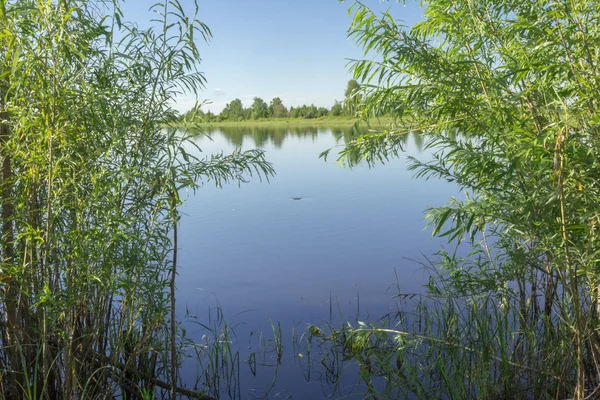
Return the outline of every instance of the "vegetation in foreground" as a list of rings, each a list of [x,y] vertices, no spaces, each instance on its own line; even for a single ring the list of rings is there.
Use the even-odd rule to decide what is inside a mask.
[[[365,49],[381,56],[352,64],[356,78],[365,81],[356,109],[364,118],[391,114],[400,121],[391,132],[363,134],[349,142],[341,161],[378,163],[401,153],[405,132],[423,132],[437,157],[430,164],[412,160],[417,176],[442,178],[456,183],[468,194],[428,213],[435,234],[473,246],[468,258],[442,251],[432,263],[442,273],[430,282],[428,297],[376,324],[351,324],[341,329],[310,328],[308,337],[328,347],[319,363],[328,369],[349,359],[359,364],[359,375],[371,395],[389,398],[596,398],[600,392],[599,199],[598,63],[600,4],[586,1],[432,0],[426,6],[425,21],[405,30],[389,14],[375,15],[361,2],[354,3],[351,36]],[[201,88],[204,77],[189,67],[200,61],[193,35],[211,35],[207,27],[182,15],[177,0],[155,6],[161,28],[141,31],[123,22],[116,2],[22,0],[2,3],[1,147],[1,308],[0,391],[8,398],[103,398],[121,394],[129,398],[148,398],[159,389],[173,398],[186,390],[177,387],[180,350],[174,313],[177,254],[178,189],[197,187],[205,177],[221,182],[244,179],[249,172],[273,173],[260,151],[196,159],[182,149],[186,138],[160,128],[178,119],[168,105],[180,91]],[[184,392],[200,399],[205,394]]]
[[[372,396],[385,398],[594,399],[600,392],[600,185],[599,91],[600,3],[586,1],[434,0],[427,2],[423,21],[408,29],[400,26],[388,12],[377,16],[358,0],[352,5],[353,21],[349,34],[364,49],[368,59],[351,64],[356,78],[364,80],[360,110],[364,117],[391,113],[399,119],[399,127],[389,132],[364,134],[348,144],[340,160],[351,164],[359,160],[376,163],[401,154],[404,132],[422,132],[435,154],[433,162],[424,163],[412,158],[412,167],[418,177],[444,179],[457,184],[465,193],[464,199],[451,198],[446,206],[427,211],[434,234],[446,238],[455,245],[466,240],[472,248],[471,255],[462,258],[451,252],[441,252],[433,265],[442,272],[429,284],[429,295],[412,309],[398,311],[384,326],[361,323],[325,334],[316,330],[320,339],[334,346],[323,364],[350,358],[360,363],[360,375]]]
[[[268,177],[273,171],[259,150],[197,159],[183,150],[188,141],[186,131],[163,130],[178,118],[169,105],[184,89],[195,94],[205,81],[196,68],[201,58],[193,38],[210,36],[210,30],[197,19],[185,17],[177,0],[153,5],[155,27],[143,31],[124,20],[117,1],[63,0],[59,1],[23,0],[0,3],[0,88],[0,156],[1,253],[0,284],[0,392],[5,399],[104,399],[119,396],[129,399],[185,396],[201,399],[209,396],[179,387],[178,369],[184,349],[175,315],[175,279],[177,272],[177,235],[179,191],[194,188],[210,179],[218,184],[246,179],[252,173]]]

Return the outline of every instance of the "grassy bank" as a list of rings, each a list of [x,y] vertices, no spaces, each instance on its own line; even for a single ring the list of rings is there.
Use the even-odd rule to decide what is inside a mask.
[[[360,126],[367,126],[367,122],[359,120],[355,118],[345,117],[324,117],[311,119],[299,118],[277,119],[264,119],[254,120],[232,121],[224,121],[218,122],[202,123],[201,126],[206,127],[284,127],[288,126],[299,127],[305,126],[310,127],[329,127],[333,126],[340,127],[351,127],[359,121]],[[381,117],[383,118],[369,120],[368,125],[376,127],[383,127],[388,125],[393,122],[393,117]]]

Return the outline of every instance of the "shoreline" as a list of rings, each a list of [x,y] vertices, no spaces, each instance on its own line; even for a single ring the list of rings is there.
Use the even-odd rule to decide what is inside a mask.
[[[354,118],[340,117],[342,118],[324,118],[306,119],[302,118],[292,119],[268,119],[254,120],[232,121],[210,122],[201,122],[198,125],[204,128],[234,127],[300,127],[304,126],[309,127],[322,127],[337,126],[350,128],[357,123],[361,126],[367,126],[365,121]],[[369,120],[369,125],[379,127],[387,126],[394,121],[394,117],[383,117]],[[184,126],[183,124],[174,124],[173,127]]]

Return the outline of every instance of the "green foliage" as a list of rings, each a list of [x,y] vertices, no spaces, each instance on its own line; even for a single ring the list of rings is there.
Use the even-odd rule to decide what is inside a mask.
[[[284,118],[288,116],[288,111],[279,97],[275,97],[271,102],[268,109],[268,117],[277,118]]]
[[[256,120],[262,118],[266,118],[268,115],[268,107],[266,103],[261,98],[257,97],[255,97],[253,101],[252,107],[252,119]]]
[[[242,103],[240,99],[235,99],[227,104],[220,114],[222,120],[227,120],[238,121],[244,119],[244,111]]]
[[[334,117],[341,116],[343,112],[343,108],[341,103],[337,101],[336,101],[330,111],[329,114]]]
[[[358,109],[362,99],[361,90],[361,86],[357,80],[353,79],[348,81],[347,86],[344,95],[345,98],[344,103],[344,109],[348,115],[354,115]]]
[[[2,159],[0,193],[2,235],[0,241],[2,257],[0,302],[4,313],[0,331],[2,346],[0,350],[0,389],[7,398],[31,397],[48,399],[99,398],[154,392],[157,379],[175,396],[177,355],[170,352],[175,341],[173,281],[176,271],[176,232],[180,191],[193,190],[209,180],[218,184],[246,179],[250,174],[269,175],[273,172],[260,151],[196,158],[189,153],[188,132],[166,129],[179,119],[171,105],[176,96],[185,92],[195,94],[203,87],[204,77],[197,69],[200,58],[196,40],[210,37],[210,30],[193,16],[185,16],[178,0],[152,5],[156,18],[149,29],[142,30],[124,20],[118,2],[20,0],[1,3],[0,23],[1,153]]]
[[[447,206],[427,212],[435,233],[457,243],[465,239],[475,246],[483,240],[484,256],[465,263],[445,262],[446,272],[458,292],[472,296],[486,290],[501,304],[503,292],[509,287],[525,300],[521,314],[523,326],[513,327],[523,346],[535,346],[547,355],[553,348],[572,348],[552,370],[561,383],[556,393],[545,393],[543,397],[559,397],[559,390],[567,390],[563,397],[585,398],[599,383],[600,337],[598,331],[600,282],[598,278],[600,189],[596,178],[600,176],[598,114],[598,64],[600,3],[575,0],[553,1],[508,1],[432,0],[425,5],[424,20],[409,29],[399,25],[389,12],[377,16],[359,1],[350,8],[353,20],[349,35],[364,49],[366,58],[350,65],[356,79],[363,82],[360,112],[363,117],[393,114],[398,120],[387,132],[362,135],[347,146],[340,160],[351,164],[359,159],[377,163],[400,153],[404,134],[418,131],[429,139],[428,147],[434,151],[434,161],[425,163],[412,159],[412,168],[419,177],[444,179],[457,184],[467,195],[465,200],[453,199]],[[532,328],[532,335],[522,333]]]
[[[495,292],[488,292],[475,296],[461,296],[451,292],[455,285],[439,275],[429,297],[423,298],[417,295],[399,295],[389,314],[372,323],[359,322],[342,324],[341,328],[310,326],[301,338],[296,338],[295,346],[307,361],[303,363],[307,376],[314,370],[321,370],[325,367],[327,375],[326,381],[333,390],[348,384],[352,378],[366,390],[366,397],[393,399],[510,399],[555,398],[557,393],[565,399],[570,389],[561,385],[561,377],[554,372],[561,370],[563,358],[570,357],[572,348],[560,338],[565,332],[558,331],[551,337],[538,336],[534,325],[523,324],[519,295],[503,290],[504,301],[500,304],[494,300]],[[339,393],[332,393],[330,397],[340,397]]]
[[[195,106],[184,114],[180,119],[180,122],[186,121],[211,122],[222,122],[227,121],[236,122],[252,120],[260,120],[268,118],[283,118],[306,119],[322,118],[328,116],[337,117],[342,116],[354,116],[362,98],[360,84],[354,80],[350,80],[345,93],[345,100],[343,103],[336,101],[330,110],[324,107],[317,107],[314,105],[304,105],[297,107],[290,107],[289,112],[282,101],[280,97],[274,97],[268,106],[262,98],[254,97],[252,105],[248,108],[244,108],[241,99],[235,99],[226,105],[222,111],[216,116],[209,112],[204,112],[200,106]]]
[[[303,105],[303,106],[295,108],[292,110],[290,110],[291,116],[293,118],[299,118],[312,119],[317,117],[318,115],[318,111],[317,107],[313,105],[309,106]]]
[[[348,81],[346,91],[345,89],[344,97],[346,98],[350,98],[360,92],[361,86],[358,82],[357,80],[353,79]]]
[[[181,125],[189,124],[193,121],[206,122],[210,122],[217,121],[218,116],[211,112],[210,110],[205,112],[201,109],[203,104],[198,104],[200,105],[196,105],[179,117],[178,123]]]

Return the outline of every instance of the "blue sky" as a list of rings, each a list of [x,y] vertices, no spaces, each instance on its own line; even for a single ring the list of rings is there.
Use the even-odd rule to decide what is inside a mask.
[[[205,108],[218,113],[225,104],[236,98],[240,98],[245,106],[249,106],[255,96],[263,98],[267,103],[274,97],[280,97],[286,106],[298,106],[304,104],[313,104],[330,108],[336,99],[342,101],[347,82],[351,77],[347,71],[348,58],[362,58],[362,53],[353,42],[347,39],[347,30],[350,24],[349,10],[352,0],[341,3],[337,0],[199,0],[199,19],[208,25],[214,35],[209,44],[200,43],[203,61],[200,67],[207,79],[206,89],[199,96],[199,101],[208,100],[213,103]],[[410,26],[421,18],[422,12],[416,1],[400,4],[394,1],[364,0],[364,4],[379,12],[390,8],[395,17]],[[138,22],[142,28],[146,24],[151,14],[144,12],[153,2],[149,0],[130,0],[124,2],[123,9],[126,20]],[[196,99],[189,97],[182,97],[177,100],[177,108],[182,111],[189,109]],[[183,5],[193,11],[193,0],[180,0]]]

